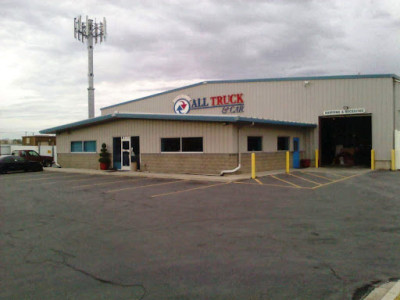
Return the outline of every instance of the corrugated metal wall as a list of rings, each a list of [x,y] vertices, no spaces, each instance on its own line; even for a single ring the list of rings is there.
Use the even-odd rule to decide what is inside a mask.
[[[112,151],[112,138],[124,136],[140,136],[140,151],[143,153],[160,153],[161,145],[161,137],[203,137],[203,141],[204,153],[233,153],[236,148],[236,141],[233,137],[233,125],[224,125],[220,123],[190,122],[168,121],[144,120],[122,120],[74,130],[70,133],[64,132],[57,135],[58,153],[69,153],[71,141],[82,141],[97,140],[97,152],[100,152],[101,144],[105,141],[110,152]]]
[[[400,130],[400,82],[396,81],[394,81],[395,97],[395,125],[397,130]]]
[[[278,126],[256,126],[252,127],[250,126],[246,126],[240,129],[240,152],[247,152],[247,136],[262,136],[262,152],[273,152],[277,151],[277,144],[278,136],[286,137],[290,137],[290,151],[293,151],[293,138],[297,136],[300,140],[300,151],[306,151],[306,132],[310,129]],[[235,140],[237,137],[237,130],[234,135]]]
[[[392,78],[361,78],[357,79],[339,79],[309,80],[309,84],[305,85],[303,81],[240,82],[234,83],[205,84],[174,92],[164,94],[148,99],[120,105],[103,110],[102,115],[116,111],[126,112],[173,113],[173,99],[180,94],[186,94],[193,98],[199,98],[238,93],[243,93],[243,98],[245,102],[245,109],[241,116],[255,117],[276,120],[291,121],[311,123],[318,123],[318,117],[322,115],[324,110],[342,109],[344,105],[353,108],[365,108],[367,113],[372,113],[372,135],[373,147],[376,151],[376,160],[390,160],[390,150],[393,146],[393,95],[394,91]],[[221,108],[193,110],[189,114],[221,114]],[[314,142],[313,149],[318,143],[318,134],[317,129],[313,135]]]

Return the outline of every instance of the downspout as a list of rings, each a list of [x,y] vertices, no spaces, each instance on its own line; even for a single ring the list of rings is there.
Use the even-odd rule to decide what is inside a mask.
[[[400,84],[400,80],[394,79],[393,84],[393,148],[391,149],[395,149],[396,144],[395,133],[396,135],[397,125],[399,121],[398,119],[397,121],[397,117],[398,115],[396,109],[397,109],[396,94],[396,82]]]
[[[237,135],[237,144],[238,162],[238,166],[235,168],[231,170],[225,170],[221,171],[220,176],[224,176],[224,174],[231,174],[237,172],[241,167],[241,161],[240,144],[240,127],[238,124]]]
[[[393,148],[395,152],[395,159],[394,168],[396,171],[399,167],[399,166],[397,162],[399,161],[397,157],[400,153],[398,152],[398,148],[400,145],[396,144],[400,142],[400,141],[396,139],[397,133],[397,126],[400,126],[400,120],[398,120],[400,114],[399,112],[398,114],[396,109],[400,108],[398,105],[400,105],[400,103],[397,103],[396,92],[396,83],[400,83],[400,80],[394,78],[393,85],[393,135]]]

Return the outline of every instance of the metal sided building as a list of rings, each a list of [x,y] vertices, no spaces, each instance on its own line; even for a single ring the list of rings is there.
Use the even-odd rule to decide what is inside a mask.
[[[375,150],[376,168],[389,169],[392,149],[400,150],[400,78],[392,74],[370,75],[280,78],[267,79],[208,81],[101,108],[101,116],[44,130],[40,133],[57,133],[58,161],[62,167],[99,169],[98,159],[102,143],[106,144],[112,158],[112,167],[119,170],[130,170],[132,162],[136,161],[140,171],[203,174],[214,174],[238,172],[250,172],[250,153],[256,152],[257,172],[285,168],[285,152],[290,150],[292,167],[299,167],[300,159],[309,159],[314,162],[315,150],[319,149],[319,161],[321,166],[370,166],[371,149]],[[400,168],[399,155],[397,155],[396,169]]]

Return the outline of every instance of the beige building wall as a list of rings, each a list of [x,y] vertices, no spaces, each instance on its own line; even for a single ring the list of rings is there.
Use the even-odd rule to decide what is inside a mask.
[[[97,152],[100,152],[102,142],[106,143],[110,153],[112,150],[112,145],[113,137],[130,136],[140,136],[140,153],[160,153],[161,145],[161,138],[176,137],[203,137],[203,143],[204,153],[233,153],[236,146],[236,142],[233,138],[233,125],[224,125],[220,123],[192,122],[151,120],[119,120],[117,121],[109,122],[102,124],[79,129],[75,129],[69,133],[64,131],[56,136],[59,140],[58,145],[58,153],[70,153],[70,145],[72,141],[93,140],[97,140]]]
[[[297,136],[300,140],[300,151],[306,151],[306,142],[305,138],[307,133],[310,129],[292,127],[284,126],[245,126],[241,128],[239,132],[240,140],[240,152],[244,153],[247,152],[247,136],[262,136],[262,152],[277,152],[277,141],[278,137],[289,137],[289,141],[290,151],[293,151],[293,138]],[[234,134],[234,138],[237,139],[238,130]]]
[[[366,113],[372,113],[372,141],[377,160],[390,160],[390,151],[393,147],[394,125],[394,86],[393,77],[381,78],[333,79],[321,79],[307,80],[308,84],[303,80],[287,80],[223,83],[207,83],[151,97],[144,100],[131,102],[103,109],[102,116],[116,111],[123,112],[173,113],[173,101],[176,96],[186,94],[193,99],[238,93],[242,93],[245,104],[244,113],[237,114],[242,116],[284,121],[311,123],[318,124],[318,117],[323,115],[324,110],[342,109],[345,105],[351,108],[365,108]],[[222,115],[221,108],[193,110],[189,114],[205,114]],[[318,145],[318,130],[315,130],[309,138],[313,139],[312,145]]]
[[[167,173],[172,172],[177,173],[218,174],[223,170],[234,169],[238,163],[237,149],[238,143],[238,130],[236,126],[219,123],[191,122],[140,120],[120,120],[83,128],[57,134],[58,144],[58,160],[62,167],[99,169],[98,159],[102,143],[106,143],[108,150],[112,155],[113,147],[113,137],[130,136],[140,136],[141,167],[142,171],[160,172]],[[239,132],[240,152],[244,153],[241,172],[246,171],[251,167],[247,158],[250,154],[247,150],[247,136],[263,136],[263,151],[257,153],[259,166],[259,171],[280,168],[284,162],[284,151],[277,151],[277,136],[290,136],[290,150],[293,150],[293,137],[300,137],[300,150],[304,153],[306,141],[307,129],[278,126],[241,126]],[[203,137],[204,153],[161,153],[161,140],[165,137]],[[93,141],[97,142],[97,153],[71,153],[70,149],[72,141]]]

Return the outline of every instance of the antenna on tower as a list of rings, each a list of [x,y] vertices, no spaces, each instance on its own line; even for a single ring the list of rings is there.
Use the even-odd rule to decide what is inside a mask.
[[[95,39],[96,45],[99,39],[100,43],[106,40],[106,34],[107,30],[106,25],[106,17],[103,18],[103,22],[97,23],[95,19],[95,23],[94,21],[86,16],[86,22],[82,22],[81,16],[74,18],[74,38],[77,39],[83,43],[87,40],[88,58],[88,115],[89,119],[94,117],[94,83],[93,76],[94,78],[93,69],[93,39]]]

